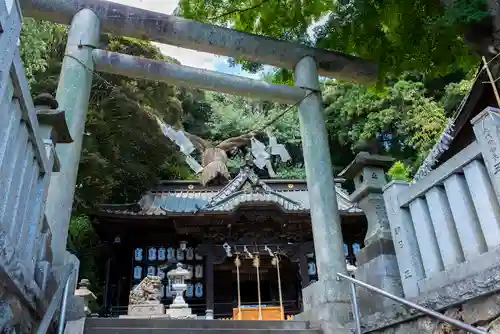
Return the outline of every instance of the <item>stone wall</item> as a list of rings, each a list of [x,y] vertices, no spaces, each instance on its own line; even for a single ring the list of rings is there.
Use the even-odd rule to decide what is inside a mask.
[[[452,307],[445,311],[444,314],[453,318],[475,326],[494,334],[500,334],[500,293],[495,293],[490,295],[477,298]],[[426,333],[441,334],[456,333],[465,334],[466,332],[448,324],[428,316],[419,316],[410,320],[390,326],[380,330],[373,331],[370,333],[383,334],[407,334]]]

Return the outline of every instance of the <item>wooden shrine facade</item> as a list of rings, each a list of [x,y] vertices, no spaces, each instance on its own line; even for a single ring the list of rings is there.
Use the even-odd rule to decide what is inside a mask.
[[[252,254],[260,254],[261,264],[259,271],[262,305],[269,306],[278,306],[278,286],[277,273],[265,246],[284,255],[280,261],[281,281],[285,314],[296,314],[302,309],[301,290],[311,282],[317,279],[306,182],[298,180],[260,180],[250,168],[246,167],[234,178],[224,185],[202,187],[198,181],[173,181],[163,182],[143,196],[138,203],[123,205],[102,205],[94,217],[94,225],[102,240],[108,244],[109,251],[105,269],[106,277],[104,304],[106,310],[126,310],[130,289],[147,275],[163,276],[162,267],[170,268],[179,261],[192,271],[185,299],[196,313],[204,316],[206,309],[213,309],[215,317],[230,317],[236,305],[237,283],[240,284],[242,305],[257,305],[256,271],[251,259],[244,257],[244,247]],[[362,211],[350,202],[347,192],[336,184],[338,206],[342,217],[342,227],[346,260],[355,264],[355,253],[362,247],[366,229],[366,220]],[[240,281],[236,282],[234,255],[241,252]],[[173,300],[166,279],[162,299],[167,305]],[[229,255],[223,246],[226,242],[232,248]]]

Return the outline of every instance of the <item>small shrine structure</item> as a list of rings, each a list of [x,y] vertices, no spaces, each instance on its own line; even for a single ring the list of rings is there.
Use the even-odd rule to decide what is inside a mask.
[[[318,279],[311,224],[309,196],[306,181],[299,180],[260,179],[252,167],[244,166],[234,178],[225,183],[203,185],[197,180],[175,181],[164,181],[143,195],[138,203],[101,205],[94,217],[94,225],[101,238],[110,243],[107,266],[105,309],[117,313],[125,309],[129,291],[148,275],[157,275],[163,278],[162,303],[170,306],[175,296],[174,290],[161,268],[172,269],[181,261],[190,272],[184,298],[193,312],[201,316],[213,313],[215,318],[230,318],[238,305],[238,294],[242,307],[257,307],[259,297],[261,307],[279,307],[281,289],[284,316],[300,313],[302,309],[302,289]],[[342,179],[336,179],[337,204],[341,213],[345,258],[350,264],[355,265],[355,255],[363,246],[367,225],[363,211],[349,200],[349,194],[341,187]],[[280,253],[280,279],[269,250]],[[252,260],[253,255],[260,257],[259,282]],[[235,258],[239,253],[241,261],[237,280]]]

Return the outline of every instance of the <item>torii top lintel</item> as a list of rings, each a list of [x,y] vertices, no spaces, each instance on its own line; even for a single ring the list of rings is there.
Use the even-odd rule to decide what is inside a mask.
[[[113,34],[137,38],[146,38],[157,42],[224,56],[239,58],[288,69],[294,69],[299,60],[306,56],[311,56],[316,60],[318,68],[318,75],[362,83],[371,83],[377,78],[377,67],[374,63],[355,57],[331,51],[309,47],[296,43],[278,40],[190,20],[179,17],[150,11],[102,0],[21,0],[23,15],[63,24],[69,24],[76,13],[85,7],[94,11],[100,19],[102,29]]]

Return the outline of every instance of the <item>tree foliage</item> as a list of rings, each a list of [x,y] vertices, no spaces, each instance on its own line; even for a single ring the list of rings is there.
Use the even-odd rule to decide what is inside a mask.
[[[409,182],[411,181],[410,173],[411,175],[411,169],[404,164],[404,163],[400,161],[396,161],[392,167],[391,167],[387,173],[389,177],[390,180],[399,180]]]
[[[210,106],[204,103],[204,92],[190,89],[182,89],[162,83],[130,79],[114,75],[96,74],[93,81],[78,176],[73,216],[70,222],[69,233],[69,243],[81,262],[80,276],[90,279],[96,292],[100,292],[102,284],[99,280],[98,269],[99,256],[102,246],[87,215],[95,206],[104,203],[122,203],[135,201],[160,179],[188,178],[192,173],[179,157],[176,147],[161,133],[157,124],[152,115],[160,116],[168,122],[182,127],[184,123],[195,133],[204,131],[204,121],[211,113]],[[33,96],[46,91],[55,95],[59,75],[64,57],[67,30],[66,27],[44,22],[37,22],[27,19],[23,26],[21,41],[21,53]],[[164,57],[151,43],[128,38],[108,36],[105,47],[110,50],[148,58],[175,61]]]
[[[72,252],[76,255],[80,262],[80,277],[88,279],[93,284],[92,289],[98,298],[101,297],[104,291],[104,287],[99,274],[101,265],[98,260],[102,258],[103,244],[95,232],[88,216],[81,214],[71,216],[68,233],[68,242],[71,253]]]
[[[267,133],[272,133],[277,139],[279,143],[284,143],[292,158],[288,163],[281,162],[278,157],[273,157],[273,164],[279,177],[284,178],[304,178],[300,131],[298,124],[299,123],[296,108],[291,109],[270,126],[266,127],[270,120],[275,119],[285,111],[290,106],[263,101],[254,101],[243,98],[216,93],[210,93],[207,100],[212,106],[212,114],[207,123],[209,130],[207,135],[211,141],[218,141],[252,131],[258,131],[257,139],[266,144],[268,143]],[[230,155],[232,160],[231,167],[236,171],[244,162],[245,155],[249,152],[247,147]],[[263,170],[260,175],[268,177],[267,171]]]
[[[172,179],[189,177],[191,172],[179,157],[177,148],[161,133],[157,124],[152,115],[158,115],[171,124],[182,126],[184,120],[195,130],[199,123],[199,115],[203,113],[210,114],[210,107],[202,103],[203,93],[195,90],[181,89],[164,83],[133,79],[107,74],[99,74],[94,77],[86,123],[85,132],[77,182],[76,203],[81,204],[82,208],[89,208],[105,202],[119,203],[136,201],[142,193],[152,186],[160,179]],[[38,54],[38,58],[24,58],[28,68],[33,68],[32,83],[32,94],[47,92],[55,94],[59,74],[64,56],[66,30],[47,23],[34,23],[35,30],[31,24],[24,29],[24,35],[34,36],[22,41],[23,49],[30,49],[25,43],[32,40],[42,40],[30,53]],[[164,57],[151,43],[128,38],[108,36],[106,49],[114,51],[154,59],[176,61]],[[38,36],[38,25],[51,28],[47,39],[44,34]],[[33,62],[45,65],[36,67]]]
[[[300,42],[361,57],[375,62],[380,65],[381,75],[389,73],[398,75],[406,71],[416,71],[436,76],[445,74],[456,68],[468,69],[478,60],[470,52],[464,41],[463,34],[466,27],[487,18],[486,0],[456,0],[443,7],[439,1],[431,0],[412,1],[408,0],[394,0],[381,2],[361,0],[310,0],[306,1],[284,0],[180,0],[180,8],[183,16],[201,21],[230,26],[235,29],[280,39]],[[257,64],[243,62],[246,69],[254,71],[262,68]],[[312,24],[317,25],[311,32]]]

